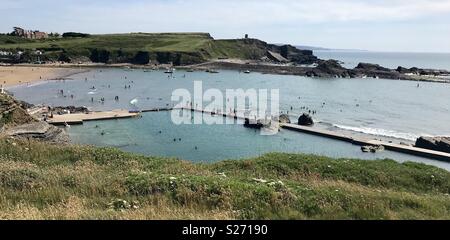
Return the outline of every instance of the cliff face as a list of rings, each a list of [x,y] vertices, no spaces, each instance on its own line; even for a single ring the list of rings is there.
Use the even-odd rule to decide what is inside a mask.
[[[45,40],[41,41],[30,41],[34,44],[32,49],[29,45],[11,44],[0,41],[0,49],[13,53],[17,53],[17,45],[24,51],[20,58],[9,59],[17,62],[35,62],[38,58],[34,51],[39,50],[44,53],[38,57],[42,61],[84,62],[150,64],[159,63],[163,64],[172,63],[176,65],[187,65],[201,63],[220,58],[235,58],[245,60],[270,60],[280,62],[276,59],[271,59],[269,52],[278,54],[289,61],[299,64],[312,64],[318,60],[310,50],[300,50],[293,46],[289,45],[280,46],[267,43],[257,39],[234,39],[216,40],[206,33],[132,33],[130,34],[91,35],[84,37],[66,37],[56,41]],[[7,61],[8,59],[0,59],[0,61]]]
[[[10,96],[6,94],[0,94],[0,130],[7,126],[16,126],[34,122],[38,121],[28,114],[24,107],[22,103],[16,100]]]
[[[0,133],[11,137],[22,138],[30,138],[49,142],[62,143],[66,143],[70,141],[64,129],[58,128],[36,119],[29,114],[25,108],[27,104],[21,102],[6,94],[0,94]]]
[[[256,39],[243,39],[242,41],[248,46],[252,45],[258,48],[260,53],[257,60],[267,57],[272,60],[277,61],[277,60],[270,57],[268,51],[279,54],[284,58],[291,62],[298,64],[309,64],[318,63],[319,59],[313,55],[313,51],[309,50],[301,50],[291,45],[284,45],[278,46],[280,45],[269,44],[263,41]]]
[[[278,48],[278,49],[281,55],[292,62],[299,64],[311,64],[316,63],[320,60],[315,56],[313,55],[313,51],[309,50],[301,50],[296,48],[296,47],[289,45],[284,45],[279,47]]]

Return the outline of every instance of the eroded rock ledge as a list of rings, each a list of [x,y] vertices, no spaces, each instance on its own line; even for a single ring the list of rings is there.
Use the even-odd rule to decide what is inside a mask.
[[[69,143],[70,141],[68,136],[65,130],[51,125],[45,122],[39,120],[30,115],[25,108],[28,104],[16,100],[12,97],[6,94],[0,94],[0,135],[18,138],[33,139],[56,143]]]
[[[450,137],[420,137],[416,142],[415,146],[421,148],[438,151],[450,153]]]
[[[224,69],[245,71],[247,70],[257,72],[272,74],[291,75],[295,75],[311,77],[334,78],[378,78],[398,80],[403,80],[424,81],[450,83],[450,72],[445,70],[441,70],[414,68],[407,69],[403,67],[399,67],[396,69],[391,69],[383,67],[377,64],[361,63],[353,69],[344,68],[337,60],[321,60],[314,66],[303,66],[284,64],[270,64],[259,62],[250,62],[244,63],[228,61],[217,61],[185,67],[186,68],[193,68],[198,70],[213,69]]]
[[[12,137],[31,139],[39,140],[48,142],[59,143],[69,143],[70,140],[65,130],[40,121],[41,122],[36,122],[22,125],[9,128],[5,131],[5,134]]]

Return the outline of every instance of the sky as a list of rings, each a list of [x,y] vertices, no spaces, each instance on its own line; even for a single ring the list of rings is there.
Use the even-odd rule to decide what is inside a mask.
[[[272,43],[284,43],[342,49],[355,49],[379,51],[422,52],[450,52],[450,0],[317,0],[313,1],[301,0],[156,0],[152,1],[132,0],[0,0],[0,32],[11,32],[13,26],[20,26],[29,29],[61,33],[71,31],[93,33],[164,32],[209,32],[215,38],[241,38],[245,34]]]

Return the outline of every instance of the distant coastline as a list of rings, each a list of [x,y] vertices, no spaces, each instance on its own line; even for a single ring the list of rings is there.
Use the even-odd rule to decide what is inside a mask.
[[[423,68],[422,64],[405,67],[399,63],[387,67],[382,63],[366,59],[355,62],[349,67],[348,62],[338,56],[332,57],[324,57],[315,55],[313,50],[305,50],[300,46],[270,44],[261,40],[252,38],[247,35],[243,38],[237,39],[213,39],[209,33],[142,33],[93,35],[77,33],[65,33],[59,38],[52,38],[40,40],[26,39],[13,36],[0,35],[0,62],[15,64],[23,64],[35,67],[41,66],[62,67],[121,67],[150,68],[176,67],[203,70],[211,68],[252,71],[275,74],[285,74],[324,78],[380,78],[402,80],[443,82],[450,82],[450,71],[433,68]],[[350,50],[339,50],[340,53],[348,53]],[[315,51],[328,54],[332,51]],[[308,47],[303,48],[320,49],[326,48]],[[361,53],[367,53],[366,51],[352,50]]]

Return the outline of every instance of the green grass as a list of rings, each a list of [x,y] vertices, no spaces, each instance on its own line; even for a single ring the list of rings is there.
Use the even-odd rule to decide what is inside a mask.
[[[13,36],[11,36],[0,34],[0,45],[4,45],[13,46],[15,44],[23,44],[30,43],[31,41],[31,40],[20,38]]]
[[[59,146],[2,138],[0,142],[0,218],[9,219],[450,219],[450,172],[434,167],[415,163],[400,164],[391,160],[371,161],[326,158],[312,155],[270,154],[257,158],[239,161],[226,161],[213,164],[196,164],[175,159],[142,156],[123,152],[115,149],[80,146]]]
[[[260,57],[265,55],[267,50],[262,46],[250,42],[248,43],[243,40],[216,40],[210,47],[211,54],[214,58],[225,57],[231,58],[248,59],[259,59]]]
[[[110,50],[118,49],[131,50],[166,51],[193,51],[203,43],[211,40],[209,36],[210,35],[198,33],[174,34],[139,34],[120,34],[94,35],[84,38],[65,38],[41,40],[26,40],[21,38],[6,36],[2,36],[19,41],[22,41],[15,44],[6,44],[5,41],[0,41],[0,48],[5,49],[14,49],[18,48],[29,49],[61,48],[61,49],[84,48],[98,48]]]
[[[151,60],[157,60],[164,63],[172,61],[181,64],[187,64],[203,62],[210,59],[222,57],[227,57],[247,59],[252,59],[259,58],[264,55],[266,50],[260,46],[253,44],[249,44],[241,40],[214,40],[209,34],[203,33],[135,33],[131,34],[118,34],[94,35],[84,38],[67,38],[40,40],[28,40],[10,36],[0,35],[0,49],[7,50],[16,50],[18,49],[31,51],[39,49],[44,51],[47,60],[57,60],[63,53],[73,60],[85,60],[90,58],[93,50],[102,50],[108,52],[109,56],[108,63],[130,62],[136,56],[138,52],[148,52]]]

